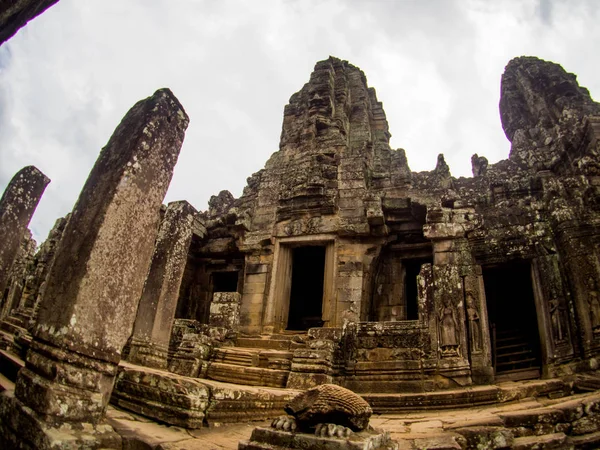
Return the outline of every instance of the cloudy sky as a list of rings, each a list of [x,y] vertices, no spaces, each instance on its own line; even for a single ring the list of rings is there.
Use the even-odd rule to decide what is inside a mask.
[[[171,87],[192,119],[166,201],[186,199],[198,209],[206,210],[209,197],[226,188],[238,198],[249,175],[263,167],[270,154],[278,149],[284,104],[308,80],[315,63],[332,55],[347,60],[362,69],[384,105],[392,135],[392,148],[405,148],[412,171],[432,170],[438,153],[444,153],[454,176],[470,176],[470,157],[475,152],[494,162],[507,157],[510,146],[502,131],[498,111],[500,77],[507,62],[514,56],[533,55],[560,63],[595,95],[600,96],[600,60],[598,56],[600,3],[595,0],[370,0],[84,0],[61,0],[0,47],[0,192],[18,169],[33,163],[52,179],[30,225],[38,242],[44,239],[56,218],[70,211],[99,152],[131,105],[162,87]]]

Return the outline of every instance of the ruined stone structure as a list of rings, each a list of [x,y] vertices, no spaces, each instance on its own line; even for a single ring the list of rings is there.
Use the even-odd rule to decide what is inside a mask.
[[[332,381],[361,392],[423,391],[510,379],[549,377],[595,367],[600,335],[600,303],[596,301],[600,271],[598,223],[598,150],[596,134],[600,129],[600,106],[559,65],[524,56],[510,62],[502,79],[501,122],[512,147],[509,159],[492,165],[476,154],[472,159],[474,178],[453,178],[441,154],[432,172],[411,173],[403,149],[390,149],[388,126],[382,106],[359,69],[334,57],[318,63],[309,81],[285,108],[280,150],[272,155],[264,169],[251,176],[241,198],[234,200],[228,192],[213,198],[205,223],[207,235],[192,240],[176,317],[210,325],[211,302],[225,291],[240,294],[240,323],[230,326],[239,336],[233,347],[216,343],[205,356],[208,379],[299,388]]]
[[[108,448],[120,448],[120,436],[102,422],[113,387],[122,349],[131,333],[138,305],[151,260],[160,218],[160,207],[170,182],[189,119],[178,101],[167,88],[136,104],[123,119],[99,157],[65,226],[46,280],[46,285],[33,329],[25,366],[18,373],[13,396],[0,396],[0,443],[6,448],[53,448],[65,439],[71,447],[98,446]],[[56,434],[66,423],[67,438]]]
[[[383,108],[360,69],[333,57],[317,63],[309,81],[285,106],[280,148],[259,172],[252,175],[240,199],[225,190],[210,199],[208,211],[199,213],[184,201],[168,205],[158,226],[158,205],[146,227],[157,231],[135,250],[130,231],[122,228],[113,244],[102,228],[147,201],[142,188],[123,197],[124,208],[93,218],[78,203],[67,224],[61,221],[35,257],[28,253],[19,269],[20,288],[1,326],[6,348],[27,357],[27,366],[18,374],[14,403],[23,402],[48,421],[82,420],[100,424],[108,402],[159,421],[192,429],[208,424],[278,416],[298,391],[332,383],[360,393],[376,413],[397,412],[405,409],[479,405],[545,395],[557,396],[600,387],[593,379],[600,350],[600,107],[560,65],[529,57],[514,58],[507,66],[501,82],[500,117],[511,146],[509,158],[492,165],[481,155],[472,156],[473,178],[454,178],[441,154],[432,172],[411,172],[403,150],[389,148],[390,133]],[[578,413],[546,411],[553,419],[536,428],[531,419],[498,418],[513,432],[462,430],[462,449],[498,432],[509,442],[535,434],[559,433],[556,442],[573,444],[569,432],[588,442],[600,442],[595,399]],[[145,165],[133,158],[130,165],[103,163],[102,156],[80,198],[95,198],[90,207],[98,207],[103,191],[122,187],[116,166],[133,174]],[[282,421],[277,430],[256,429],[248,448],[269,448],[271,438],[291,447],[293,438]],[[175,109],[157,113],[156,119],[173,131],[179,146],[187,119]],[[155,119],[134,125],[140,149],[154,141]],[[365,434],[356,445],[388,446],[389,435]],[[541,380],[509,392],[492,384],[502,380]],[[88,228],[87,219],[100,227],[95,236],[81,237],[74,230]],[[99,242],[115,250],[113,256],[97,254]],[[126,267],[132,253],[148,263]],[[171,175],[158,182],[163,195]],[[59,410],[50,399],[58,398],[67,406]],[[314,445],[308,437],[293,446]],[[89,257],[93,265],[72,264]],[[66,388],[79,391],[77,396],[65,395]],[[76,407],[71,399],[78,399],[87,407]],[[166,115],[178,123],[166,126]],[[172,168],[175,156],[163,160]],[[117,365],[123,353],[128,361]]]

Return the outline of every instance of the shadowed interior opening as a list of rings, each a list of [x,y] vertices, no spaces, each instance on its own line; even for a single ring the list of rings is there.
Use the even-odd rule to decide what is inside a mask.
[[[213,282],[213,292],[236,292],[238,284],[238,271],[229,271],[227,272],[215,272],[212,274]]]
[[[307,246],[294,248],[292,252],[292,277],[289,312],[287,329],[304,331],[312,327],[319,327],[323,325],[322,314],[323,291],[325,260],[325,246]]]
[[[496,374],[512,374],[509,378],[516,379],[534,378],[539,377],[540,361],[540,350],[539,335],[531,275],[531,265],[527,262],[515,262],[487,268],[483,271],[492,345],[492,353],[494,366]]]

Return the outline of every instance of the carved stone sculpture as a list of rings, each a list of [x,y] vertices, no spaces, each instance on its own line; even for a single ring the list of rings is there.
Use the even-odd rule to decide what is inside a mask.
[[[440,310],[439,312],[440,328],[440,340],[441,352],[443,357],[458,356],[457,325],[453,308],[449,302],[446,302]]]
[[[480,317],[473,298],[472,294],[468,292],[466,299],[467,312],[469,327],[469,334],[471,343],[471,347],[473,351],[480,351],[482,346],[481,343]]]
[[[595,332],[600,332],[600,297],[598,291],[596,282],[594,278],[590,277],[588,281],[589,290],[588,295],[588,302],[590,313],[592,328]]]
[[[283,416],[273,421],[272,426],[277,429],[307,431],[314,429],[317,436],[328,436],[347,437],[351,431],[364,431],[368,426],[372,410],[369,404],[361,397],[352,391],[337,385],[329,384],[323,384],[308,390],[295,397],[284,409],[291,417]]]

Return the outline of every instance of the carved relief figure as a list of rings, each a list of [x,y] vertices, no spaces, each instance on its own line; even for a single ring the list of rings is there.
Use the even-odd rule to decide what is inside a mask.
[[[552,289],[550,293],[549,308],[552,327],[553,336],[555,341],[558,342],[564,341],[567,337],[565,317],[564,315],[565,313],[564,308],[562,307],[554,289]]]
[[[590,312],[592,329],[596,333],[600,333],[600,301],[599,294],[597,288],[597,284],[595,279],[589,276],[588,283],[589,290],[588,293],[588,303]]]
[[[440,335],[440,341],[442,356],[458,356],[457,324],[453,308],[448,300],[444,300],[443,306],[439,311]]]
[[[481,339],[480,318],[479,313],[475,305],[473,294],[469,292],[466,297],[466,303],[469,329],[469,333],[471,342],[471,347],[472,351],[480,351],[482,347]]]

